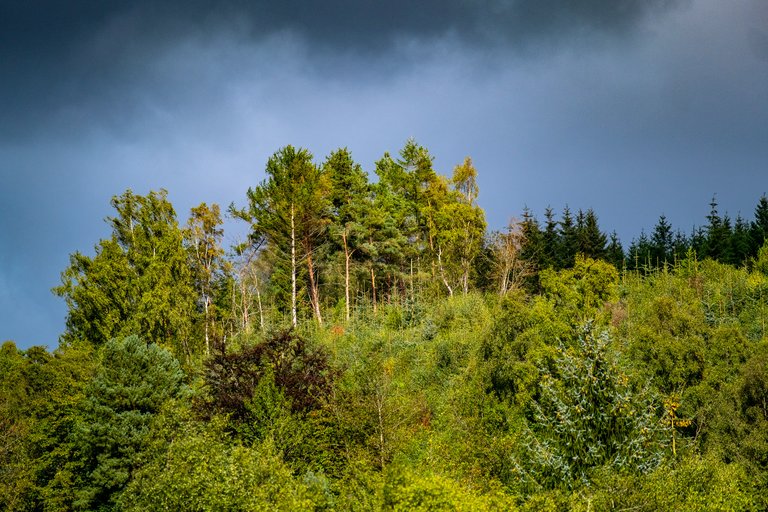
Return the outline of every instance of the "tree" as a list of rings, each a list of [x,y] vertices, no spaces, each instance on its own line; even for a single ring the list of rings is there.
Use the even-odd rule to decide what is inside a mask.
[[[135,470],[141,466],[151,440],[150,425],[153,418],[168,400],[179,398],[186,393],[183,383],[184,376],[179,364],[172,354],[155,344],[148,344],[137,336],[130,336],[122,339],[113,339],[105,345],[100,369],[86,390],[81,421],[76,432],[76,436],[84,462],[86,477],[82,479],[75,506],[78,510],[115,509],[121,492],[130,481]]]
[[[489,244],[493,258],[494,273],[498,282],[498,291],[501,296],[506,295],[509,291],[518,289],[524,284],[525,280],[535,272],[532,262],[522,257],[522,250],[525,238],[520,223],[511,221],[506,232],[495,232],[491,234]]]
[[[524,471],[539,484],[549,487],[572,486],[587,482],[593,469],[604,466],[616,471],[635,473],[646,473],[657,467],[663,460],[664,448],[661,441],[663,429],[656,414],[654,399],[647,389],[634,386],[610,350],[610,340],[606,331],[597,331],[588,323],[575,341],[568,345],[561,343],[553,372],[546,371],[541,380],[540,396],[534,403],[535,426],[529,441],[529,469]]]
[[[649,255],[652,265],[656,267],[660,267],[671,261],[673,257],[673,244],[672,227],[667,221],[665,216],[661,215],[653,231],[650,242],[650,251]]]
[[[347,148],[334,151],[327,159],[324,165],[324,171],[330,180],[330,201],[333,212],[331,231],[336,238],[341,240],[341,247],[343,251],[344,265],[345,320],[350,321],[350,272],[353,256],[359,249],[361,244],[365,242],[365,233],[363,216],[368,208],[369,191],[368,178],[360,165],[354,162]]]
[[[427,219],[429,247],[435,258],[440,278],[452,297],[455,288],[460,287],[465,295],[469,290],[470,273],[481,248],[486,225],[483,210],[473,203],[479,191],[475,181],[477,173],[468,157],[464,163],[454,169],[454,175],[450,183],[454,188],[449,190],[449,182],[441,177],[434,178],[423,193],[427,203],[420,212]]]
[[[594,211],[590,207],[585,214],[580,210],[577,217],[578,218],[577,227],[578,252],[587,257],[596,259],[605,257],[605,249],[607,241],[606,235],[600,231],[598,224],[597,217]]]
[[[619,270],[623,269],[625,261],[625,255],[620,241],[616,232],[612,231],[610,238],[610,241],[606,249],[606,260],[614,265]]]
[[[111,203],[117,212],[116,216],[107,219],[112,228],[111,238],[100,241],[96,248],[96,254],[92,259],[78,252],[70,255],[70,265],[62,274],[62,285],[54,289],[55,293],[64,298],[68,306],[67,329],[61,339],[65,344],[84,339],[101,346],[112,338],[139,333],[151,342],[173,347],[177,354],[188,356],[198,350],[191,342],[191,321],[194,316],[196,298],[189,261],[183,245],[183,234],[177,223],[175,212],[164,190],[143,196],[135,195],[129,190],[122,195],[113,197]]]
[[[312,156],[307,150],[287,145],[275,153],[269,160],[266,167],[267,178],[256,188],[248,188],[248,206],[244,210],[230,209],[235,215],[251,224],[251,240],[258,240],[263,236],[274,251],[275,258],[289,261],[290,287],[290,312],[292,325],[297,326],[299,263],[306,262],[311,306],[318,323],[322,323],[320,304],[318,269],[315,260],[316,253],[324,241],[329,220],[329,210],[327,198],[328,182],[325,173],[312,162]]]
[[[545,250],[545,244],[544,237],[539,225],[538,221],[529,208],[525,207],[520,225],[524,243],[521,248],[521,257],[526,260],[537,270],[544,268]]]
[[[763,193],[755,209],[754,219],[750,225],[751,251],[753,256],[757,254],[758,249],[762,246],[765,240],[768,239],[768,197]]]
[[[731,239],[731,229],[730,220],[727,215],[721,217],[718,212],[718,203],[714,195],[709,206],[711,207],[710,213],[707,217],[708,223],[706,230],[706,256],[721,262],[728,263],[732,263],[732,249],[730,245]]]
[[[210,208],[204,202],[192,209],[185,233],[185,238],[191,261],[191,267],[195,284],[203,307],[204,316],[203,320],[204,326],[205,354],[210,355],[210,333],[214,319],[211,311],[213,303],[214,286],[219,273],[224,265],[223,256],[224,252],[220,245],[223,237],[223,232],[219,206],[213,203]]]
[[[561,248],[559,260],[557,268],[561,269],[566,268],[572,268],[576,255],[578,252],[578,232],[574,223],[572,214],[567,204],[564,209],[560,222],[560,230]]]
[[[555,218],[553,209],[548,206],[545,210],[545,228],[543,234],[544,253],[542,259],[542,264],[544,268],[549,267],[557,267],[559,255],[561,248],[561,242],[560,235],[558,231],[558,224]]]

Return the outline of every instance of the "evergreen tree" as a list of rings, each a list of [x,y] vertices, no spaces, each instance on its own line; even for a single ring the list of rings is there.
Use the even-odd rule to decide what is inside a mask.
[[[570,210],[567,204],[563,211],[562,217],[560,221],[560,230],[561,250],[559,256],[558,268],[562,269],[567,268],[572,268],[575,261],[575,257],[578,252],[578,231]]]
[[[558,224],[555,218],[553,209],[548,206],[545,210],[545,228],[543,233],[544,251],[542,259],[542,263],[544,267],[558,267],[559,259],[559,254],[561,247],[560,233],[558,231]]]
[[[756,256],[760,247],[762,247],[766,239],[768,239],[768,199],[764,193],[761,197],[755,209],[755,214],[754,219],[750,225],[751,249],[751,255]]]
[[[154,344],[148,344],[135,335],[122,339],[111,340],[105,346],[100,370],[86,390],[86,399],[83,406],[83,416],[76,435],[85,466],[86,475],[82,475],[74,508],[80,510],[118,510],[116,504],[122,491],[145,459],[151,439],[150,426],[153,418],[167,401],[184,395],[183,375],[178,362],[169,352]]]
[[[651,263],[651,243],[643,230],[642,229],[639,238],[632,241],[628,252],[629,268],[633,270],[649,270]]]
[[[349,151],[345,147],[330,154],[324,165],[324,171],[327,175],[330,182],[330,201],[332,209],[332,220],[331,231],[335,245],[341,252],[344,262],[344,271],[345,319],[349,322],[351,303],[351,270],[353,258],[365,241],[364,222],[363,217],[368,208],[369,190],[368,177],[359,164],[355,163]]]
[[[675,262],[682,260],[686,255],[691,247],[691,242],[681,230],[677,230],[674,237],[673,242],[673,257]]]
[[[614,230],[610,237],[610,241],[605,252],[605,259],[614,265],[619,270],[623,270],[625,263],[625,257],[623,248],[616,232]]]
[[[522,220],[520,224],[523,243],[521,250],[521,257],[532,265],[532,267],[538,270],[543,268],[545,260],[545,240],[538,221],[529,208],[526,206],[523,211]]]
[[[292,325],[297,325],[300,282],[305,275],[308,280],[308,290],[312,310],[318,322],[322,323],[320,304],[318,267],[316,263],[317,253],[325,240],[330,212],[328,201],[328,181],[326,175],[312,161],[312,156],[307,150],[286,145],[269,159],[266,169],[267,178],[258,186],[247,191],[248,207],[242,210],[231,209],[235,215],[251,224],[251,240],[265,238],[270,247],[272,256],[282,262],[287,271],[290,282],[290,312]],[[299,269],[306,264],[305,273]]]
[[[709,206],[711,207],[710,213],[707,217],[708,223],[706,230],[706,256],[718,261],[726,263],[731,263],[733,259],[733,254],[731,246],[731,229],[730,220],[727,215],[721,217],[718,212],[718,204],[714,195]]]
[[[661,268],[664,264],[673,262],[673,242],[672,227],[667,221],[665,215],[662,214],[659,218],[651,237],[650,244],[650,257],[651,265]]]
[[[731,238],[732,258],[733,256],[732,263],[735,265],[741,265],[751,257],[751,243],[750,226],[739,214],[736,218]]]
[[[578,251],[585,256],[595,259],[605,258],[607,238],[605,234],[600,231],[598,224],[597,217],[594,211],[590,207],[585,214],[580,210],[577,217],[578,241]]]

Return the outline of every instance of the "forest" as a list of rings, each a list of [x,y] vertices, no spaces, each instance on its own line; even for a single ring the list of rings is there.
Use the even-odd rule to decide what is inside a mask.
[[[502,231],[489,231],[479,201],[478,173],[469,157],[446,176],[435,171],[430,151],[409,139],[397,154],[384,153],[371,176],[342,148],[318,163],[308,150],[286,145],[268,158],[263,179],[228,206],[201,203],[180,220],[164,189],[140,195],[128,190],[112,198],[107,237],[72,255],[54,292],[67,304],[66,327],[53,351],[39,345],[22,351],[10,340],[0,347],[0,508],[11,511],[117,510],[226,511],[286,510],[417,511],[768,510],[768,200],[763,194],[749,219],[721,213],[713,196],[708,217],[689,233],[674,228],[664,216],[624,248],[616,233],[603,231],[593,210],[546,210],[542,220],[526,209]],[[224,248],[223,219],[228,216],[247,228],[247,239]]]

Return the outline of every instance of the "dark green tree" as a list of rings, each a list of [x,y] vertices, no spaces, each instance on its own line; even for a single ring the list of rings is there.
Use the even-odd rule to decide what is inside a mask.
[[[545,225],[543,234],[544,248],[542,263],[544,267],[557,267],[559,254],[561,247],[560,235],[558,231],[558,224],[555,218],[554,210],[548,206],[545,210]]]
[[[672,227],[662,213],[653,231],[650,241],[650,257],[651,265],[662,268],[665,264],[673,262],[673,242]]]
[[[768,199],[764,193],[761,197],[755,209],[754,219],[750,225],[751,249],[751,255],[755,256],[758,250],[768,238]]]
[[[133,474],[148,458],[146,451],[151,441],[150,423],[168,400],[180,398],[186,393],[183,383],[184,375],[178,362],[171,353],[155,344],[148,344],[137,336],[131,336],[121,339],[113,339],[104,346],[100,370],[86,389],[81,419],[75,433],[84,467],[74,506],[75,510],[115,510],[120,494],[131,479]]]
[[[616,232],[614,231],[610,235],[610,240],[605,252],[605,259],[614,265],[617,269],[622,270],[625,264],[625,255],[620,241]]]
[[[344,287],[345,319],[349,322],[351,305],[351,269],[355,255],[359,252],[361,244],[365,243],[365,235],[364,216],[370,205],[370,200],[368,177],[359,164],[355,163],[349,151],[345,147],[330,154],[324,165],[324,172],[328,177],[330,184],[329,198],[332,210],[332,221],[331,228],[332,238],[337,250],[341,252],[344,262]]]
[[[607,239],[606,235],[600,230],[595,212],[590,208],[584,213],[580,210],[577,217],[577,225],[578,233],[577,237],[578,243],[578,252],[583,255],[594,259],[600,259],[605,258]]]
[[[708,223],[706,230],[706,256],[718,261],[725,263],[732,263],[733,259],[733,253],[731,245],[732,230],[729,217],[725,214],[722,218],[718,211],[718,203],[714,195],[710,204],[710,212],[707,217]]]
[[[751,243],[750,226],[739,214],[735,219],[731,240],[732,255],[733,255],[732,263],[735,265],[741,265],[751,257]]]
[[[560,236],[561,242],[558,268],[562,269],[573,267],[576,255],[578,252],[578,232],[570,208],[566,205],[563,211],[560,223]]]
[[[521,250],[520,256],[531,264],[536,270],[544,268],[545,252],[545,240],[538,221],[530,209],[526,206],[523,211],[522,218],[520,224],[523,243]]]
[[[318,322],[322,324],[319,278],[316,260],[318,252],[326,240],[327,228],[330,221],[330,209],[328,201],[328,180],[324,172],[312,162],[312,155],[304,149],[287,146],[278,151],[268,160],[266,168],[267,177],[258,187],[247,190],[248,206],[241,210],[231,207],[231,213],[251,224],[251,241],[259,241],[265,238],[278,268],[284,268],[286,272],[272,277],[282,276],[291,282],[282,286],[290,289],[290,303],[288,307],[291,317],[291,324],[295,326],[298,322],[298,303],[300,282],[306,275],[311,308]]]

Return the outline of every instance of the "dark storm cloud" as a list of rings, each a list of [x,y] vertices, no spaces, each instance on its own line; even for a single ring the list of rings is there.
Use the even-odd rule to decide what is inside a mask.
[[[531,0],[483,1],[431,0],[419,2],[342,0],[327,2],[309,2],[296,0],[251,2],[228,0],[218,2],[186,1],[153,2],[95,1],[7,2],[0,12],[0,64],[4,74],[0,86],[0,133],[7,139],[23,139],[40,128],[67,130],[87,123],[95,110],[101,118],[119,122],[138,100],[132,92],[168,80],[154,64],[167,48],[187,39],[206,40],[224,36],[257,44],[277,34],[287,34],[299,40],[314,58],[307,61],[316,73],[333,74],[340,59],[377,61],[386,66],[389,59],[398,57],[398,47],[411,42],[424,43],[447,38],[466,48],[514,48],[523,53],[542,45],[549,46],[571,38],[588,39],[596,35],[625,35],[648,13],[671,5],[671,0]]]

